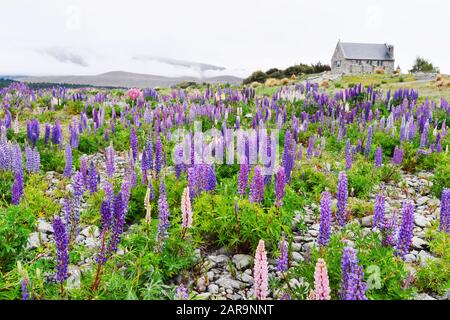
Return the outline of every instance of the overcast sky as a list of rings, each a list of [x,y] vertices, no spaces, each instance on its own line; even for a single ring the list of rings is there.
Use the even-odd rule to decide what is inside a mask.
[[[441,72],[450,73],[450,43],[449,28],[450,0],[384,0],[380,1],[342,0],[337,1],[313,0],[228,0],[224,1],[198,0],[128,0],[124,1],[104,0],[2,0],[0,8],[0,75],[19,75],[96,74],[116,70],[173,76],[178,75],[208,75],[229,74],[244,76],[257,69],[265,70],[272,67],[284,68],[300,62],[313,63],[320,61],[329,64],[338,39],[345,42],[392,43],[395,47],[396,63],[405,71],[410,68],[417,54],[425,57],[441,68]],[[186,61],[205,63],[211,66],[196,65],[186,68]]]

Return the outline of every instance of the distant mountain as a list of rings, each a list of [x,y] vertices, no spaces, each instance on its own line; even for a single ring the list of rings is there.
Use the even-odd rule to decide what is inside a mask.
[[[155,75],[134,73],[119,71],[114,71],[96,75],[87,75],[77,76],[73,75],[59,76],[36,76],[20,77],[19,81],[34,83],[38,82],[39,83],[62,83],[88,85],[97,86],[136,87],[140,88],[153,87],[169,87],[185,81],[191,81],[199,83],[228,83],[234,85],[242,83],[242,79],[234,76],[221,76],[200,78],[187,76],[177,77],[168,77]]]
[[[164,57],[160,57],[145,55],[139,55],[131,58],[135,60],[146,61],[154,61],[167,64],[173,66],[184,67],[189,69],[201,71],[201,72],[209,70],[219,70],[221,71],[226,69],[225,67],[214,65],[197,62],[176,59]]]

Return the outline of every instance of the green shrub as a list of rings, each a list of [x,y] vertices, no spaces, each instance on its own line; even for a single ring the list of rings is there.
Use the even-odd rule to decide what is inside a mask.
[[[197,237],[203,241],[207,241],[219,247],[224,246],[228,248],[235,249],[246,252],[253,252],[261,238],[265,240],[268,251],[275,249],[281,237],[282,230],[289,234],[291,228],[285,227],[290,225],[292,215],[282,210],[278,210],[274,207],[265,212],[261,206],[257,204],[251,203],[246,199],[241,199],[237,200],[238,206],[236,213],[233,199],[224,195],[214,195],[206,193],[202,193],[194,202],[194,225],[192,230]]]
[[[354,217],[360,218],[373,214],[374,208],[373,203],[371,203],[365,200],[363,200],[356,198],[350,197],[348,200],[348,209]]]
[[[31,210],[32,213],[37,217],[45,217],[52,218],[55,214],[59,214],[61,207],[60,205],[46,194],[48,187],[48,183],[42,179],[42,176],[37,174],[27,176],[28,180],[26,183],[24,190],[24,196],[21,202],[24,206]]]
[[[436,259],[426,260],[425,265],[418,267],[416,278],[416,286],[422,291],[430,291],[441,295],[450,289],[450,250],[448,250],[450,243],[450,235],[444,232],[439,232],[435,231],[433,234],[433,238],[430,242],[430,246],[431,252],[437,257]]]
[[[31,209],[24,205],[20,205],[16,206],[11,206],[7,208],[0,209],[0,272],[8,271],[15,263],[16,259],[21,253],[27,241],[29,234],[33,230],[35,222],[35,217]]]
[[[59,173],[63,173],[65,164],[65,158],[63,150],[59,150],[56,146],[46,146],[39,149],[40,154],[41,170],[45,172],[54,171]]]
[[[375,172],[373,163],[363,161],[359,161],[354,163],[351,169],[347,171],[348,181],[349,186],[348,187],[350,192],[353,196],[365,199],[369,196],[374,186],[378,184],[379,180],[378,176]]]
[[[327,189],[334,193],[336,189],[337,178],[333,175],[327,175],[315,169],[307,167],[303,170],[294,171],[291,181],[291,187],[297,192],[312,193],[316,199],[320,198],[320,194]]]
[[[0,207],[4,206],[8,206],[11,202],[11,191],[12,185],[14,182],[14,176],[11,172],[7,171],[0,171]]]
[[[439,163],[440,164],[436,167],[432,181],[433,182],[432,191],[435,197],[439,198],[440,199],[444,188],[450,188],[450,161],[446,161],[446,162],[443,161]]]

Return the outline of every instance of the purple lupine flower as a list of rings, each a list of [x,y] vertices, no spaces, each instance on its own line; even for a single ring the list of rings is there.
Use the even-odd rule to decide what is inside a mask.
[[[111,209],[111,203],[106,200],[104,200],[101,205],[100,209],[101,221],[101,232],[102,234],[108,231],[110,228],[112,216]]]
[[[106,171],[107,175],[109,178],[113,178],[115,171],[115,162],[114,157],[115,159],[115,153],[113,145],[108,146],[105,151],[106,155]]]
[[[27,145],[25,147],[25,155],[26,163],[25,167],[27,172],[33,172],[34,164],[33,152],[31,148]]]
[[[343,171],[339,173],[338,183],[337,202],[337,208],[336,217],[339,224],[339,225],[344,226],[346,222],[347,207],[348,195],[348,183],[347,176],[345,172],[346,171]]]
[[[76,171],[72,177],[72,183],[73,195],[75,199],[81,199],[84,193],[85,189],[85,184],[83,180],[82,172]]]
[[[63,174],[66,177],[70,177],[72,173],[72,148],[70,144],[66,144],[65,153],[65,166]]]
[[[12,166],[13,172],[22,172],[22,178],[23,176],[23,162],[21,148],[19,144],[17,143],[12,146]]]
[[[288,293],[283,293],[283,294],[280,298],[279,300],[292,300],[292,298],[290,294]]]
[[[264,198],[264,181],[261,173],[261,169],[259,166],[255,166],[254,171],[253,179],[250,186],[249,201],[254,203],[257,202],[262,202]]]
[[[158,202],[158,215],[159,219],[158,226],[158,230],[156,240],[157,244],[156,249],[157,253],[161,251],[165,240],[168,236],[168,229],[170,225],[169,216],[170,218],[170,212],[169,207],[167,201],[166,189],[165,185],[164,180],[161,180],[160,187],[159,197]]]
[[[320,206],[320,221],[319,236],[318,243],[323,246],[327,246],[329,242],[330,238],[331,218],[331,194],[325,190],[322,195]]]
[[[35,147],[32,152],[33,158],[32,172],[38,173],[40,170],[40,155],[38,150],[37,147]]]
[[[22,279],[21,282],[21,288],[22,296],[22,300],[30,300],[30,293],[28,287],[28,285],[29,279]]]
[[[44,143],[47,144],[48,144],[49,138],[50,140],[51,129],[51,125],[48,123],[47,122],[45,126]]]
[[[31,145],[35,146],[39,138],[40,132],[40,125],[38,120],[36,119],[31,119],[33,120],[27,122],[27,135],[28,141]]]
[[[346,143],[345,160],[346,158],[346,170],[350,170],[352,166],[352,156],[350,140],[348,139]]]
[[[112,214],[111,227],[111,234],[108,246],[108,253],[111,254],[117,251],[118,245],[119,244],[125,221],[125,208],[122,193],[118,192],[114,199],[113,210]]]
[[[284,167],[280,166],[275,176],[275,205],[279,207],[283,206],[283,199],[285,192],[285,188],[286,180]]]
[[[135,128],[133,127],[131,128],[130,137],[130,146],[132,150],[132,153],[134,161],[136,162],[138,153],[138,139]]]
[[[439,153],[443,151],[442,144],[441,134],[439,133],[438,132],[436,139],[436,143],[435,147],[436,153]]]
[[[60,217],[56,217],[53,222],[54,240],[56,245],[57,261],[57,268],[56,279],[59,283],[63,283],[67,277],[67,273],[69,261],[69,251],[68,247],[69,243],[65,224]]]
[[[425,148],[428,144],[429,125],[429,124],[428,120],[427,120],[424,126],[424,128],[421,135],[420,146],[420,148]]]
[[[386,247],[387,246],[395,246],[396,242],[395,240],[395,236],[397,232],[397,225],[396,216],[392,215],[390,219],[388,220],[385,219],[384,223],[381,225],[381,229],[380,229],[382,237],[382,245]]]
[[[205,175],[206,173],[205,182],[205,191],[214,191],[216,188],[217,181],[216,180],[215,166],[213,165],[206,165],[206,169],[204,173]]]
[[[240,165],[240,169],[238,179],[238,193],[241,195],[245,196],[247,187],[248,186],[249,166],[246,160],[245,162]]]
[[[373,130],[372,126],[369,126],[368,130],[368,134],[367,139],[365,146],[364,153],[365,158],[367,159],[370,153],[371,149],[372,142]]]
[[[288,270],[288,246],[284,232],[283,232],[281,241],[280,242],[278,247],[280,252],[279,257],[277,260],[277,271],[284,272]]]
[[[24,184],[24,180],[23,173],[20,169],[19,171],[16,171],[14,177],[14,181],[11,188],[12,202],[13,205],[18,205],[23,195]]]
[[[155,146],[155,169],[158,175],[159,175],[160,172],[162,167],[162,162],[163,156],[162,145],[161,141],[158,136],[156,139]]]
[[[384,218],[385,206],[385,199],[384,194],[380,193],[376,196],[374,212],[373,224],[372,228],[379,227],[377,228],[381,230],[383,228],[385,220]]]
[[[412,202],[405,202],[403,205],[402,221],[399,232],[397,242],[396,249],[396,254],[403,258],[409,252],[412,240],[413,235],[414,221],[414,206]]]
[[[59,145],[62,141],[62,130],[60,125],[59,118],[57,118],[54,126],[53,126],[51,135],[52,143],[55,145]]]
[[[392,163],[396,165],[400,165],[403,161],[404,156],[404,152],[403,149],[399,148],[396,146],[394,150],[393,158],[392,159]]]
[[[374,161],[375,167],[381,167],[382,165],[382,148],[383,147],[379,146],[376,148],[375,155],[375,159]]]
[[[367,300],[365,293],[367,289],[367,284],[363,281],[364,277],[362,267],[358,265],[358,260],[356,254],[356,250],[348,246],[344,248],[341,261],[342,277],[341,286],[339,294],[339,299],[344,300]]]
[[[78,148],[79,142],[78,130],[75,124],[74,126],[70,125],[69,125],[70,143],[70,144],[72,147],[73,148]]]
[[[181,284],[177,287],[175,295],[175,300],[187,300],[189,296],[189,291],[187,287],[186,287],[182,284]]]
[[[96,192],[97,192],[98,188],[97,189],[98,177],[97,171],[95,165],[93,161],[91,161],[88,171],[87,178],[87,185],[90,192],[92,194]]]
[[[175,149],[175,173],[178,180],[180,179],[181,173],[182,171],[186,170],[186,167],[184,163],[183,154],[183,148],[181,144],[177,144],[177,145]]]
[[[197,174],[196,176],[196,171],[194,167],[190,167],[189,169],[188,167],[188,178],[187,176],[189,190],[191,202],[193,202],[193,200],[196,194],[195,189],[196,184],[197,184],[196,180]]]
[[[359,152],[363,151],[362,150],[362,143],[361,139],[358,139],[356,150]]]
[[[441,202],[440,221],[439,230],[448,233],[450,233],[450,189],[446,188],[444,188],[442,194]]]
[[[286,181],[289,183],[294,163],[294,155],[295,151],[293,147],[293,141],[291,135],[291,131],[288,129],[286,132],[285,137],[283,153],[282,158],[282,163],[284,168]]]
[[[308,141],[307,154],[307,158],[310,159],[311,159],[312,155],[313,155],[314,141],[314,137],[312,136],[310,136]]]

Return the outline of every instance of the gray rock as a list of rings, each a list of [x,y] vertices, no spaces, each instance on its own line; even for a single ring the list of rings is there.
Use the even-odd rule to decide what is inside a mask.
[[[292,251],[299,252],[301,251],[301,243],[297,243],[293,242],[292,245]]]
[[[75,266],[69,266],[68,271],[69,276],[66,281],[66,288],[70,290],[73,289],[79,289],[81,286],[81,271],[79,267]]]
[[[417,258],[421,266],[423,267],[427,265],[428,260],[431,260],[436,259],[436,258],[424,250],[422,250],[418,253]]]
[[[249,255],[241,254],[237,254],[235,255],[234,255],[232,260],[238,270],[241,270],[246,268],[250,266],[254,258]]]
[[[436,299],[425,293],[421,293],[419,294],[413,298],[415,299],[413,300],[436,300]]]
[[[443,300],[450,300],[450,290],[447,290],[441,298]]]
[[[251,286],[254,282],[254,281],[253,277],[245,273],[244,272],[241,276],[241,280],[244,282],[249,283]]]
[[[96,238],[88,237],[90,238],[86,238],[84,242],[86,247],[92,249],[93,249],[97,247],[97,240]]]
[[[89,226],[85,228],[79,233],[82,235],[86,237],[87,238],[91,237],[98,238],[100,234],[99,232],[99,228],[96,226]]]
[[[411,263],[412,262],[416,261],[416,256],[412,254],[407,254],[403,257],[405,258],[405,262]]]
[[[373,223],[374,215],[368,215],[370,216],[366,216],[361,219],[361,225],[364,227],[371,227]]]
[[[416,214],[414,219],[415,225],[423,228],[430,225],[429,221],[422,215],[418,214]]]
[[[206,292],[196,295],[196,298],[199,300],[207,300],[211,297],[211,293],[207,292]]]
[[[43,219],[38,219],[38,222],[37,229],[39,232],[48,233],[53,233],[53,228],[51,224]]]
[[[84,241],[85,239],[85,237],[83,235],[79,234],[75,239],[75,243],[80,243]]]
[[[430,200],[430,198],[425,196],[421,196],[423,197],[418,198],[416,202],[417,205],[420,206],[426,203]]]
[[[29,235],[26,247],[26,249],[35,249],[39,247],[44,243],[47,242],[47,235],[44,233],[34,232]]]
[[[242,300],[242,296],[238,294],[228,294],[226,297],[231,300]]]
[[[224,266],[227,264],[228,264],[229,260],[228,256],[221,254],[220,255],[214,256],[215,255],[208,256],[208,259],[212,261],[215,265],[219,265]]]
[[[209,272],[208,270],[207,275],[209,281],[213,281],[215,277],[214,272],[210,271]]]
[[[240,281],[236,280],[223,276],[214,282],[218,285],[225,288],[226,289],[241,289],[247,286],[246,285],[246,284]]]
[[[208,287],[208,292],[212,294],[217,294],[219,293],[219,289],[218,285],[214,284],[210,284]]]
[[[412,247],[416,249],[422,249],[428,245],[428,242],[424,241],[424,240],[415,236],[414,236],[412,240]]]
[[[300,262],[304,261],[304,259],[300,253],[294,251],[293,253],[292,251],[292,257],[294,260],[295,261],[300,261]]]

